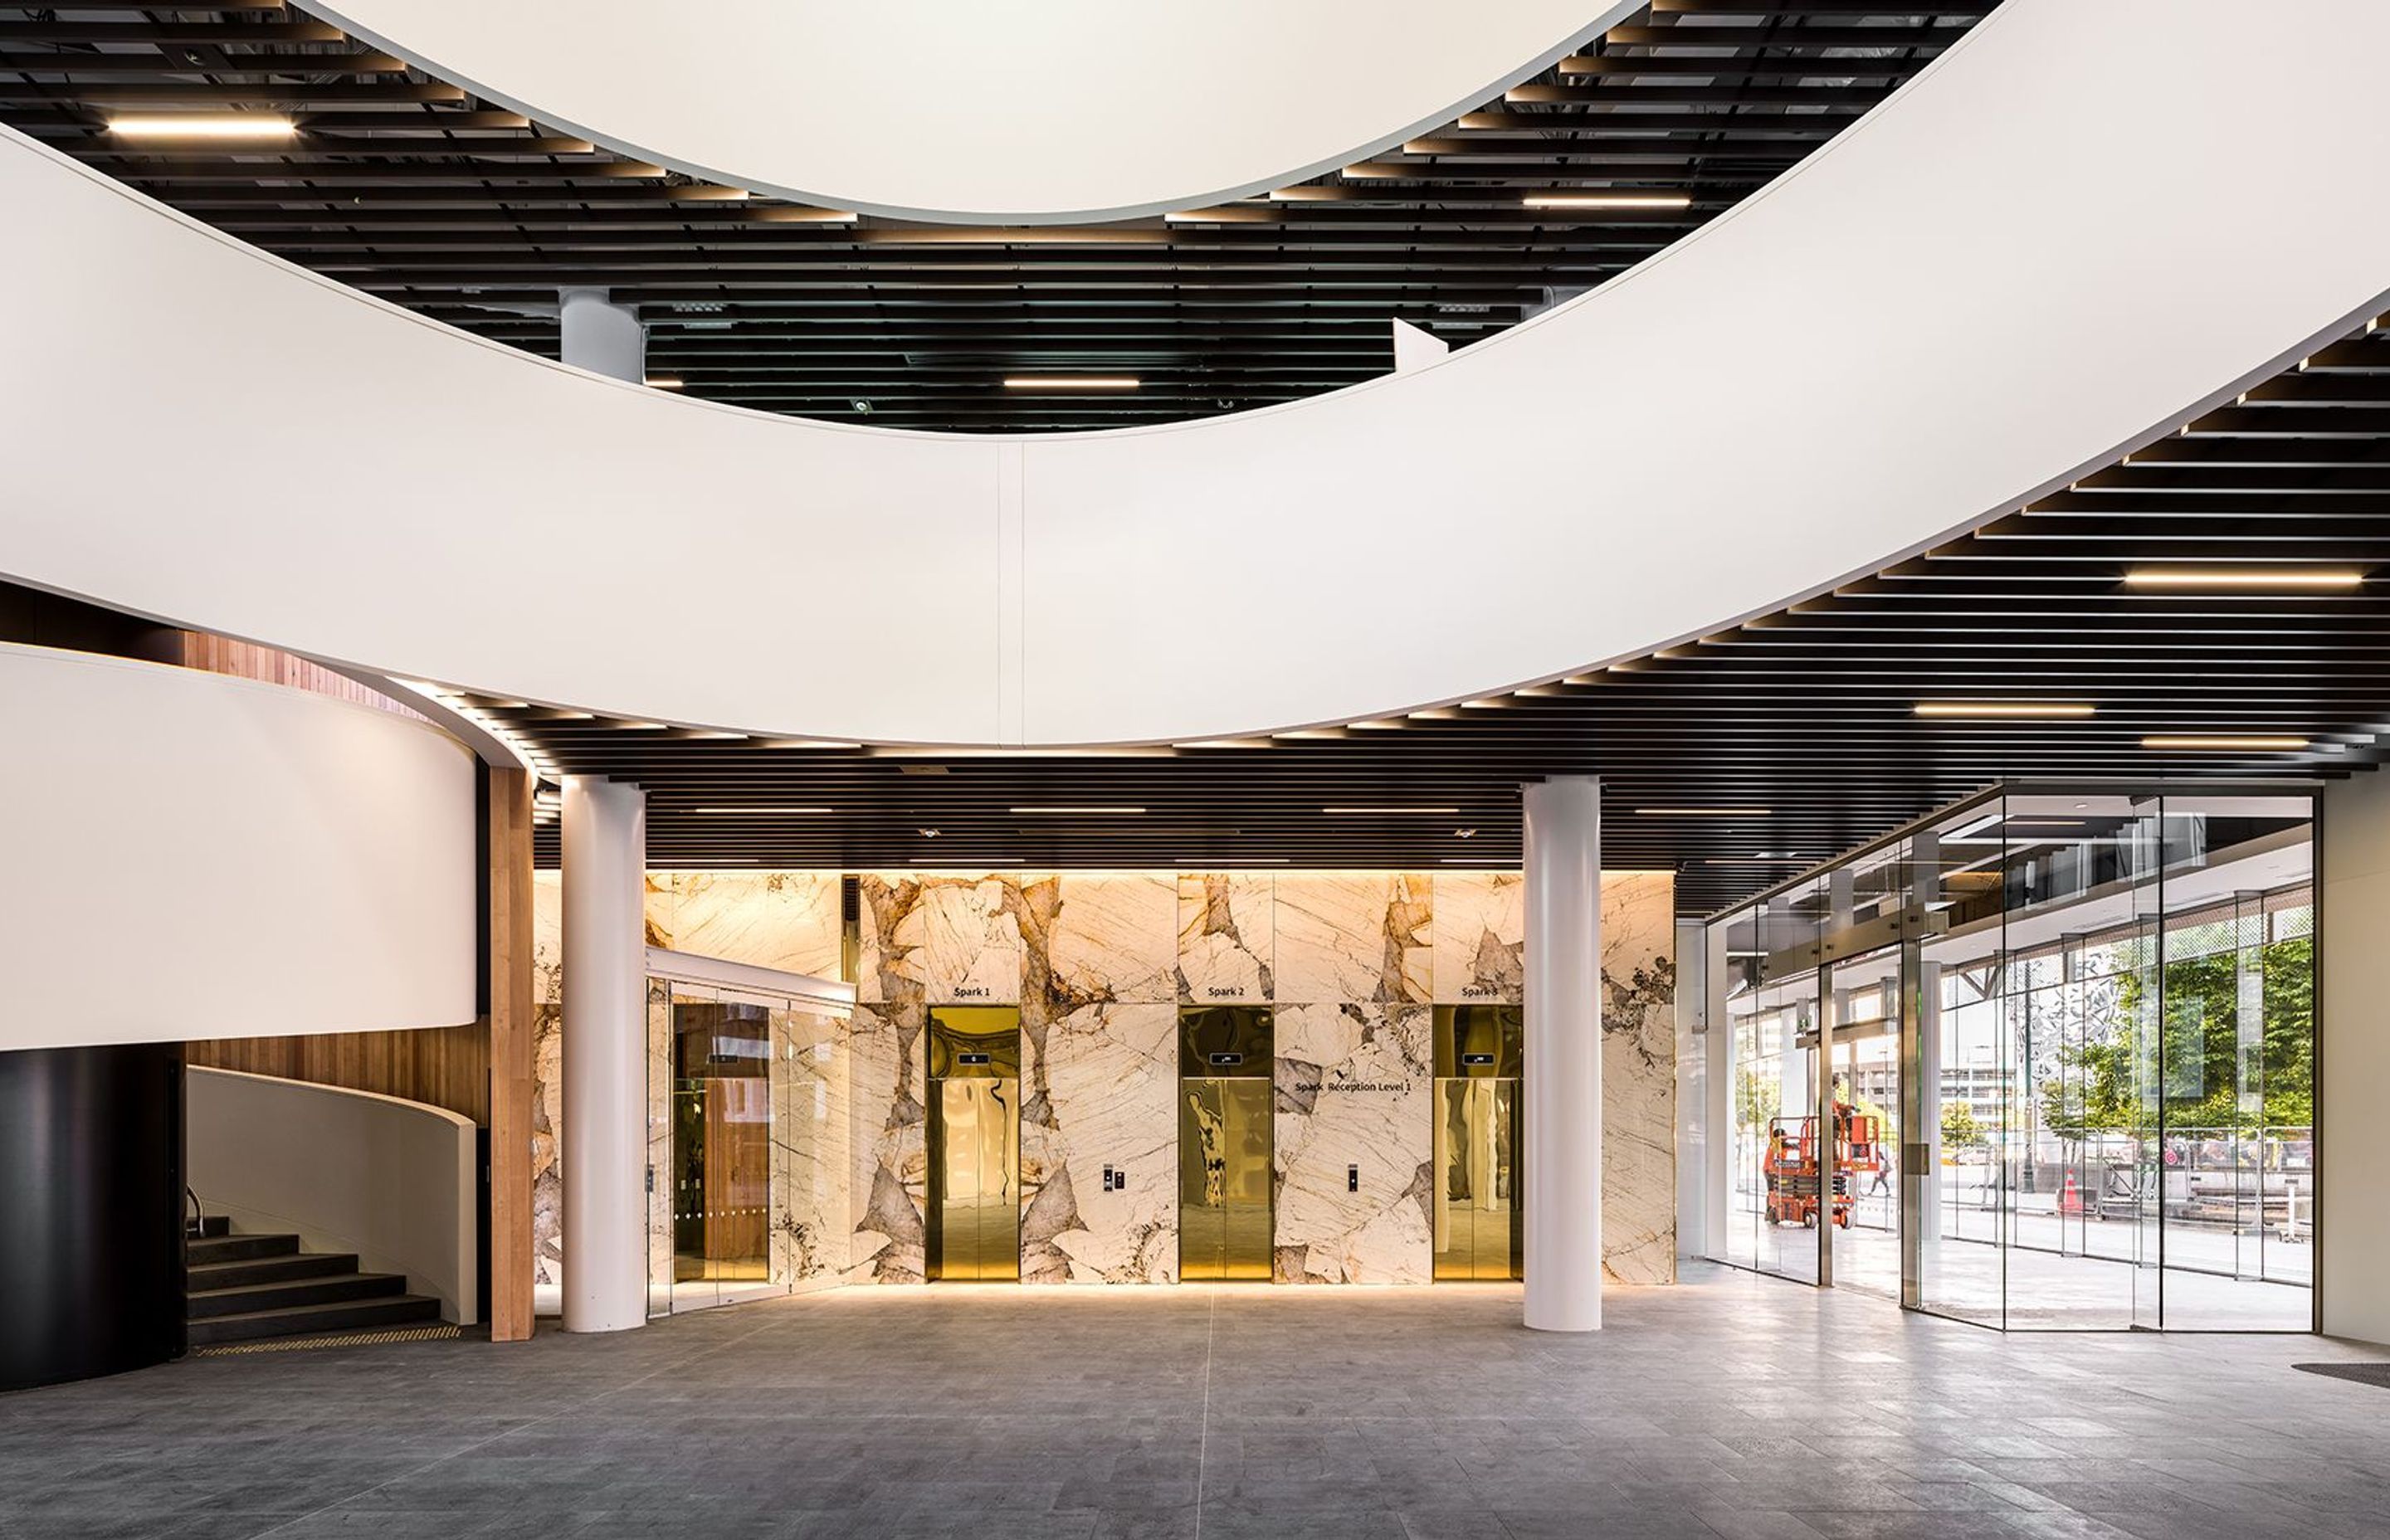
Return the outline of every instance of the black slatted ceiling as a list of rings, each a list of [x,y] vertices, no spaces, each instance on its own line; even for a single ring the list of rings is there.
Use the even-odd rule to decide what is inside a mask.
[[[848,225],[804,222],[815,212],[664,174],[480,102],[289,8],[0,7],[0,119],[266,250],[475,332],[554,356],[555,322],[502,307],[552,302],[559,284],[606,286],[649,318],[650,373],[680,379],[690,394],[784,413],[880,423],[946,430],[1073,429],[1163,421],[1279,403],[1363,380],[1391,368],[1388,319],[1402,318],[1462,345],[1500,330],[1551,297],[1600,283],[1721,212],[1809,153],[1960,37],[1995,1],[1966,0],[1911,14],[1831,0],[1660,0],[1586,54],[1402,148],[1291,190],[1298,201],[1246,200],[1201,222],[1147,220],[1080,229],[968,231],[868,217]],[[206,144],[129,147],[104,127],[118,111],[286,110],[303,126],[296,141],[255,150]],[[1523,208],[1529,191],[1683,192],[1689,210],[1552,211]],[[1018,394],[1000,386],[1007,373],[1135,373],[1144,388],[1128,395]]]

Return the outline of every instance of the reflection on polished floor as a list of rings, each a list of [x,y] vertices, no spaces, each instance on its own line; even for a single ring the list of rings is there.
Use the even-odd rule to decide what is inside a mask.
[[[2390,1391],[2293,1371],[2292,1363],[2383,1356],[2313,1338],[2002,1334],[1895,1312],[1867,1297],[1699,1266],[1682,1288],[1613,1290],[1604,1333],[1553,1337],[1521,1329],[1516,1285],[1446,1284],[1414,1289],[1060,1288],[967,1284],[848,1290],[697,1313],[610,1337],[543,1332],[520,1349],[451,1341],[204,1359],[0,1400],[0,1532],[16,1540],[90,1536],[358,1536],[1014,1537],[1124,1540],[1133,1537],[1685,1537],[1689,1540],[2349,1540],[2378,1535],[2390,1502]]]

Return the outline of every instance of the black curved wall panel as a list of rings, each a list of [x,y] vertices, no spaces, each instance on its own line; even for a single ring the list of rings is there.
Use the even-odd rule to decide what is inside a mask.
[[[0,1052],[0,1392],[86,1378],[161,1363],[185,1351],[183,1061],[181,1045],[133,1045]]]

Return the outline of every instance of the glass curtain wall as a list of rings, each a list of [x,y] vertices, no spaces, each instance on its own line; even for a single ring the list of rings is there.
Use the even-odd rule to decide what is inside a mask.
[[[2313,800],[2309,794],[2033,789],[1976,798],[1817,877],[1721,918],[1730,966],[1720,1001],[1729,1026],[1730,1220],[1724,1261],[1806,1280],[1818,1277],[1984,1326],[2016,1328],[2311,1330],[2315,1219]],[[1767,1178],[1806,1177],[1807,1164],[1771,1157],[1770,1136],[1822,1112],[1831,1123],[1849,1214],[1833,1228],[1820,1274]],[[1804,1056],[1804,1011],[1831,1022],[1827,1071],[1805,1103]]]

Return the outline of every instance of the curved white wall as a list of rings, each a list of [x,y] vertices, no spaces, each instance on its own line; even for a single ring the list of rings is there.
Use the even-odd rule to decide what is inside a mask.
[[[664,7],[640,0],[302,0],[306,9],[480,96],[613,148],[725,184],[843,209],[967,223],[1046,224],[1181,209],[1283,186],[1362,159],[1480,104],[1638,8],[1641,0],[1512,0],[1476,8],[1427,0],[919,0],[871,6],[805,0],[708,0],[704,6]]]
[[[258,254],[16,136],[0,137],[0,198],[26,232],[0,248],[0,419],[23,445],[0,485],[0,570],[65,591],[348,662],[572,705],[698,725],[880,741],[1062,743],[1199,738],[1373,715],[1552,676],[1673,642],[1868,571],[2155,437],[2378,305],[2390,273],[2390,199],[2361,195],[2390,120],[2371,63],[2390,48],[2390,5],[2319,0],[2253,52],[2238,0],[2013,0],[1874,114],[1745,206],[1606,288],[1435,365],[1290,406],[1178,427],[1022,440],[902,433],[775,418],[603,380],[468,338]],[[247,453],[272,474],[204,475]]]
[[[163,665],[0,644],[0,715],[8,738],[0,764],[0,1049],[456,1025],[476,1019],[477,879],[475,764],[463,747],[423,723],[296,689]]]
[[[478,1138],[472,1120],[444,1110],[378,1094],[196,1066],[186,1075],[186,1180],[208,1213],[225,1215],[242,1232],[298,1234],[305,1251],[356,1253],[362,1271],[405,1275],[409,1291],[439,1297],[444,1319],[470,1325],[478,1317]]]

